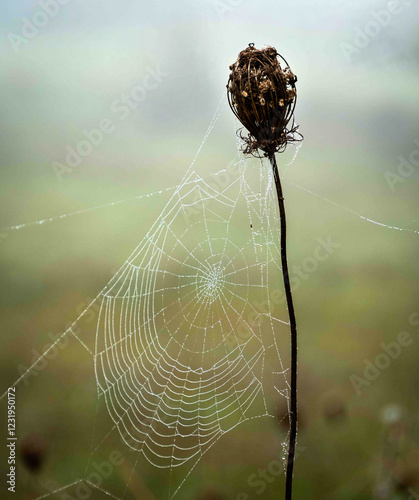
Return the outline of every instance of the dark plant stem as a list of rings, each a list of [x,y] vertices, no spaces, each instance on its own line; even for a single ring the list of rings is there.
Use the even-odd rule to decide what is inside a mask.
[[[292,500],[293,472],[297,431],[297,334],[296,321],[289,276],[287,257],[286,238],[286,218],[284,201],[281,183],[277,166],[275,155],[272,153],[269,157],[272,166],[277,194],[280,216],[280,236],[281,258],[282,270],[285,290],[290,323],[291,339],[291,378],[290,411],[289,415],[290,423],[290,434],[288,456],[286,475],[286,487],[285,500]]]

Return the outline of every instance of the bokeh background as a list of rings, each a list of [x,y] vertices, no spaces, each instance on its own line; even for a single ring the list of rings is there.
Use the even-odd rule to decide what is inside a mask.
[[[419,142],[418,111],[419,41],[417,27],[419,7],[416,2],[375,0],[339,1],[192,0],[148,2],[98,0],[57,2],[15,1],[1,4],[0,195],[1,393],[14,383],[24,367],[30,366],[50,341],[81,313],[119,268],[156,219],[170,196],[170,191],[147,198],[136,197],[178,185],[191,162],[225,89],[229,66],[248,43],[273,45],[286,57],[298,78],[297,120],[305,139],[297,158],[283,176],[289,224],[290,265],[300,265],[314,253],[318,238],[330,238],[340,246],[294,290],[299,332],[299,452],[295,472],[295,499],[419,499],[419,331],[413,313],[419,313],[418,290],[419,214]],[[95,384],[92,360],[77,343],[63,350],[17,390],[19,453],[17,499],[35,498],[74,481],[86,463],[95,416]],[[178,498],[233,500],[282,498],[284,478],[270,475],[262,493],[248,479],[277,459],[284,430],[270,422],[243,426],[219,441],[189,478]],[[235,151],[234,120],[224,105],[218,129],[202,159],[214,172],[229,164]],[[64,164],[67,146],[75,147],[84,138],[82,130],[92,130],[105,118],[111,118],[115,129],[75,167],[57,175],[57,162]],[[128,486],[124,499],[164,499],[159,471],[145,470],[132,482],[122,466],[111,481]],[[382,345],[396,341],[400,331],[408,331],[413,341],[370,380],[365,379],[364,368],[384,352]],[[135,109],[116,110],[125,96],[152,71],[158,72],[157,82]],[[1,433],[6,433],[7,405],[3,399],[0,411]],[[4,490],[7,468],[4,438],[0,466]],[[12,226],[50,218],[55,220],[11,230]],[[87,498],[107,498],[103,492],[94,491]],[[397,230],[371,223],[360,216],[403,230]],[[84,320],[94,325],[95,311]],[[134,200],[110,206],[116,200]],[[47,498],[63,498],[61,492]]]

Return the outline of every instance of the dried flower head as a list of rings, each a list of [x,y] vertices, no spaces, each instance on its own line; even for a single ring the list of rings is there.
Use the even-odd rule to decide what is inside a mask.
[[[294,111],[297,97],[295,84],[298,79],[292,72],[284,58],[280,56],[275,48],[269,46],[260,50],[255,48],[253,43],[247,48],[240,52],[236,62],[229,67],[231,71],[227,86],[227,90],[230,108],[249,133],[245,138],[240,131],[240,136],[245,143],[244,153],[259,156],[258,149],[262,150],[265,156],[270,156],[276,152],[284,151],[288,143],[303,140],[294,121]]]

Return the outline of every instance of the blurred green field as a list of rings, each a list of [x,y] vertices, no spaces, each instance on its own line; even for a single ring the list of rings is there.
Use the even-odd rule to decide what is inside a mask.
[[[417,113],[418,41],[414,23],[417,6],[395,18],[352,62],[347,62],[338,45],[353,38],[354,29],[364,27],[380,4],[372,0],[355,6],[350,2],[334,3],[324,0],[315,8],[306,1],[295,2],[297,12],[283,12],[283,5],[243,3],[235,12],[220,19],[213,5],[164,2],[161,17],[155,5],[118,7],[109,2],[87,6],[75,1],[17,55],[12,51],[5,36],[0,50],[3,56],[0,194],[0,312],[2,337],[1,374],[3,393],[66,327],[77,318],[116,273],[158,217],[179,182],[192,162],[225,87],[229,65],[250,41],[280,46],[299,78],[297,116],[305,141],[294,163],[286,169],[292,151],[278,159],[284,182],[289,232],[289,260],[292,268],[313,256],[320,237],[340,245],[315,270],[295,280],[294,294],[299,336],[299,429],[295,478],[295,500],[419,499],[419,342],[414,313],[418,313],[419,246],[418,167],[392,190],[384,177],[416,150]],[[89,460],[104,461],[116,450],[123,457],[102,486],[124,500],[159,500],[167,497],[168,484],[180,484],[186,471],[173,469],[173,476],[144,462],[131,473],[136,458],[113,432],[97,454],[91,455],[92,444],[107,434],[111,422],[104,407],[98,404],[93,357],[74,338],[17,387],[18,483],[16,499],[108,498],[102,490],[80,491],[77,484],[55,495],[49,493],[82,478]],[[284,477],[276,473],[288,425],[268,418],[251,420],[223,436],[200,460],[175,498],[190,500],[267,500],[283,498]],[[199,171],[211,173],[227,167],[235,155],[235,124],[226,106],[199,159]],[[83,128],[90,130],[109,115],[116,121],[116,130],[73,171],[59,180],[50,164],[63,159],[66,146],[81,141]],[[169,74],[121,123],[111,109],[112,103],[144,77],[147,67],[159,64]],[[409,333],[413,341],[372,380],[365,380],[364,371],[403,330]],[[97,308],[93,308],[76,326],[89,348],[94,349]],[[22,4],[6,15],[3,28],[16,30],[29,7]],[[8,227],[80,211],[75,215],[13,230]],[[1,446],[0,473],[4,481],[8,470],[6,445]],[[6,400],[0,406],[2,442],[6,443]],[[246,239],[247,224],[230,231],[237,243]],[[284,401],[278,400],[278,421],[285,415]],[[289,330],[284,326],[277,331],[285,345]],[[367,382],[356,391],[354,374]],[[404,229],[391,229],[364,219]]]

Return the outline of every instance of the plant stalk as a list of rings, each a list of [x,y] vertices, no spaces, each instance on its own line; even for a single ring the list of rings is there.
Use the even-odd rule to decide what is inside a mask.
[[[290,403],[289,417],[290,423],[290,433],[287,465],[286,472],[286,485],[285,500],[292,500],[293,472],[295,453],[295,449],[297,433],[297,334],[296,321],[288,269],[286,241],[286,217],[284,201],[281,183],[277,166],[275,155],[271,154],[269,158],[272,166],[276,189],[280,216],[280,237],[281,259],[283,278],[290,322],[291,342],[291,380]]]

